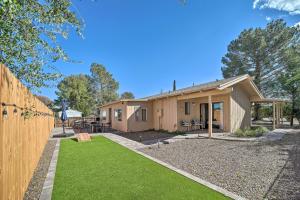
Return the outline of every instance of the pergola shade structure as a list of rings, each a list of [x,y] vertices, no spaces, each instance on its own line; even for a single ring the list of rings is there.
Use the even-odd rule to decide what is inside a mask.
[[[254,100],[253,99],[252,103],[258,103],[271,104],[272,106],[272,126],[273,130],[279,127],[279,125],[283,125],[283,105],[289,101],[284,99],[270,98],[262,98],[264,99]]]

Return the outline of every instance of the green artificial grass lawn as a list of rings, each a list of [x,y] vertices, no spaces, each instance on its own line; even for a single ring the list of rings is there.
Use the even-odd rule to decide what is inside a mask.
[[[61,145],[56,172],[52,199],[57,200],[69,200],[80,199],[84,200],[95,199],[120,200],[142,200],[146,199],[157,200],[193,199],[197,200],[206,199],[208,200],[229,199],[223,195],[193,181],[148,159],[113,142],[103,137],[93,137],[91,142],[87,142],[79,143],[73,140],[61,140]]]

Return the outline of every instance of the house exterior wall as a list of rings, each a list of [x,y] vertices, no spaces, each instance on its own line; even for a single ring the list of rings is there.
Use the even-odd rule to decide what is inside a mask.
[[[233,90],[231,94],[230,102],[231,112],[230,110],[231,127],[230,132],[234,132],[239,128],[241,128],[250,127],[251,123],[251,104],[249,95],[238,85],[237,85],[233,87]]]
[[[108,105],[101,108],[107,112],[106,122],[109,122],[109,107],[112,111],[111,124],[113,129],[115,129],[126,132],[142,131],[151,129],[160,130],[165,130],[170,132],[187,130],[179,125],[182,120],[190,121],[194,119],[200,120],[200,103],[208,103],[208,95],[211,95],[213,103],[223,102],[223,130],[227,132],[233,132],[240,128],[244,128],[251,125],[251,108],[250,95],[242,84],[237,84],[231,88],[227,88],[226,90],[213,90],[203,93],[203,92],[176,96],[146,101],[131,101],[119,102]],[[138,107],[147,109],[147,121],[141,121],[141,111],[139,115],[140,120],[136,120],[135,113]],[[122,121],[118,121],[115,117],[114,113],[115,109],[122,109]],[[189,115],[185,115],[185,110],[184,102],[190,102],[191,107]],[[216,116],[219,113],[215,113]]]
[[[153,115],[152,102],[127,102],[127,131],[131,132],[142,131],[146,130],[153,129]],[[147,112],[146,121],[142,121],[142,114],[141,110],[142,108],[147,110]],[[137,117],[136,115],[137,112]]]
[[[192,121],[190,120],[195,119],[200,120],[200,104],[203,103],[208,103],[208,97],[201,97],[199,98],[190,99],[184,100],[179,100],[178,103],[177,109],[178,121],[177,119],[178,126],[178,130],[181,131],[186,130],[186,128],[180,126],[180,122],[183,120],[188,121]],[[224,131],[230,131],[230,93],[228,94],[222,95],[212,96],[212,102],[215,103],[219,102],[223,102],[223,109]],[[191,107],[190,110],[190,114],[188,115],[185,114],[185,102],[190,102]]]
[[[112,128],[118,130],[122,131],[127,132],[127,102],[121,102],[117,103],[103,107],[101,110],[103,110],[107,112],[106,120],[103,121],[106,123],[110,122],[109,119],[110,119],[109,114],[109,108],[111,108],[111,124]],[[122,109],[122,121],[118,121],[118,120],[115,116],[115,110],[118,109]]]
[[[178,127],[177,126],[177,98],[175,97],[168,97],[170,98],[165,98],[161,99],[153,100],[153,128],[156,130],[165,130],[171,132],[176,131]]]

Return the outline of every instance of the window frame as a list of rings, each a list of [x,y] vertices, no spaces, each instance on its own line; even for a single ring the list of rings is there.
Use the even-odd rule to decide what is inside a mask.
[[[107,118],[107,111],[105,110],[100,111],[101,115],[100,113],[100,118],[105,121]],[[105,114],[105,115],[104,116],[104,114]]]
[[[122,111],[123,113],[122,109],[118,108],[120,109],[114,109],[114,117],[116,121],[122,121]]]
[[[139,121],[139,114],[140,106],[134,106],[134,111],[135,121]]]
[[[147,117],[148,113],[147,108],[141,108],[141,121],[147,122],[146,121],[148,120],[148,115]],[[143,116],[143,115],[143,111],[145,111],[145,120]]]
[[[184,111],[185,115],[190,115],[191,113],[191,105],[190,104],[192,103],[188,102],[184,102]]]

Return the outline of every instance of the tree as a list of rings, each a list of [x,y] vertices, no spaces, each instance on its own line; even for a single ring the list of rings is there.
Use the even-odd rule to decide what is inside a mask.
[[[47,0],[43,1],[35,0],[28,0],[24,1],[16,0],[0,0],[0,63],[6,64],[19,80],[20,79],[27,87],[36,89],[48,85],[50,81],[56,80],[61,76],[52,64],[56,61],[61,60],[67,61],[69,58],[58,43],[57,38],[61,36],[66,39],[70,30],[75,29],[81,36],[82,24],[77,18],[75,13],[70,10],[71,0]]]
[[[103,65],[95,63],[93,63],[90,70],[92,83],[93,95],[96,102],[99,106],[104,104],[118,99],[118,96],[117,91],[119,87],[119,83],[114,79],[111,73],[109,73]]]
[[[84,116],[91,114],[95,107],[95,103],[91,87],[91,81],[90,77],[86,75],[81,74],[79,75],[72,75],[65,78],[58,84],[58,91],[55,92],[58,97],[57,103],[61,102],[62,99],[66,99],[68,103],[70,108],[77,110],[82,112]]]
[[[134,99],[135,98],[133,93],[131,92],[125,92],[121,94],[120,99]]]
[[[298,103],[300,100],[300,81],[297,77],[300,64],[300,52],[297,48],[293,47],[290,47],[282,53],[281,65],[285,66],[284,71],[283,72],[282,70],[279,76],[278,81],[282,90],[281,90],[283,94],[291,99],[290,121],[290,125],[293,126],[293,120],[295,116],[298,116],[299,105]]]
[[[284,66],[280,64],[281,57],[281,52],[285,50],[289,45],[299,42],[299,31],[294,27],[288,27],[283,20],[277,20],[269,23],[264,29],[262,28],[248,29],[241,32],[237,39],[233,40],[228,47],[228,51],[222,59],[223,66],[222,67],[222,71],[224,78],[232,77],[243,74],[248,74],[254,77],[254,82],[264,95],[270,97],[275,96],[274,91],[277,85],[276,80]],[[259,118],[258,114],[259,107],[258,103],[255,107],[255,119]]]
[[[49,98],[45,96],[37,95],[35,96],[48,107],[52,107],[51,106],[53,103],[53,101]]]
[[[176,80],[174,80],[173,83],[173,91],[176,91]]]

